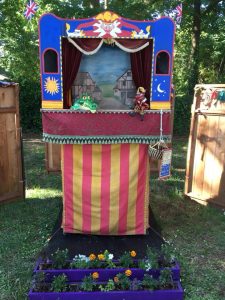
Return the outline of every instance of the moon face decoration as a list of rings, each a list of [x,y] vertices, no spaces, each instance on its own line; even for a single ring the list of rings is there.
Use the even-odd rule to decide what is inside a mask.
[[[161,87],[161,82],[159,85],[158,83],[157,90],[159,93],[164,93],[165,91],[161,89],[160,85]]]

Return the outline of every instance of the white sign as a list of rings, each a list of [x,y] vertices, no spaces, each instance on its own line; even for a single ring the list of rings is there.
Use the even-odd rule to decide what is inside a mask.
[[[171,167],[172,153],[172,149],[164,149],[163,151],[161,164],[159,172],[159,179],[164,179],[170,177],[171,173]]]

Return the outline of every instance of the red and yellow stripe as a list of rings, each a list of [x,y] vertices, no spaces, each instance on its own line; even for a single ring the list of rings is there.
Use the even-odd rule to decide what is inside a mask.
[[[64,232],[73,233],[85,233],[109,235],[145,234],[148,227],[149,178],[149,166],[147,145],[131,144],[118,144],[116,145],[62,145],[62,156],[63,196],[64,197],[63,218],[63,226]]]

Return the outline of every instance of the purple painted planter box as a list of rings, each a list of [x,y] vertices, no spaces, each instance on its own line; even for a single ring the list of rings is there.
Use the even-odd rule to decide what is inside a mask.
[[[90,275],[94,272],[98,272],[99,274],[99,281],[106,281],[111,278],[113,278],[119,273],[123,273],[127,268],[104,269],[55,269],[41,270],[40,271],[39,266],[41,262],[39,261],[34,270],[34,273],[43,272],[47,273],[46,274],[46,281],[51,281],[54,276],[57,276],[64,273],[67,277],[69,282],[73,282],[80,281],[86,276]],[[156,269],[152,269],[148,271],[145,271],[141,269],[137,268],[130,268],[132,272],[132,276],[129,278],[133,279],[135,278],[140,279],[142,279],[145,273],[152,275],[154,278],[158,278],[160,274],[160,270],[162,270],[165,268]],[[172,273],[172,277],[174,281],[179,281],[180,279],[180,267],[178,263],[176,262],[174,266],[170,268]]]
[[[93,300],[134,300],[183,300],[183,290],[181,286],[180,282],[177,282],[177,289],[166,290],[146,291],[123,291],[101,292],[63,292],[59,293],[55,292],[43,292],[45,293],[38,292],[34,292],[31,290],[28,295],[28,300]]]

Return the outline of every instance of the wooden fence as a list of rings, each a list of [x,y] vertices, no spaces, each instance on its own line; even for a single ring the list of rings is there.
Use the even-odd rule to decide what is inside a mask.
[[[202,84],[195,87],[195,93],[192,108],[192,115],[188,149],[185,188],[185,194],[192,199],[204,204],[211,203],[218,206],[225,207],[225,84],[215,85],[206,85]]]

